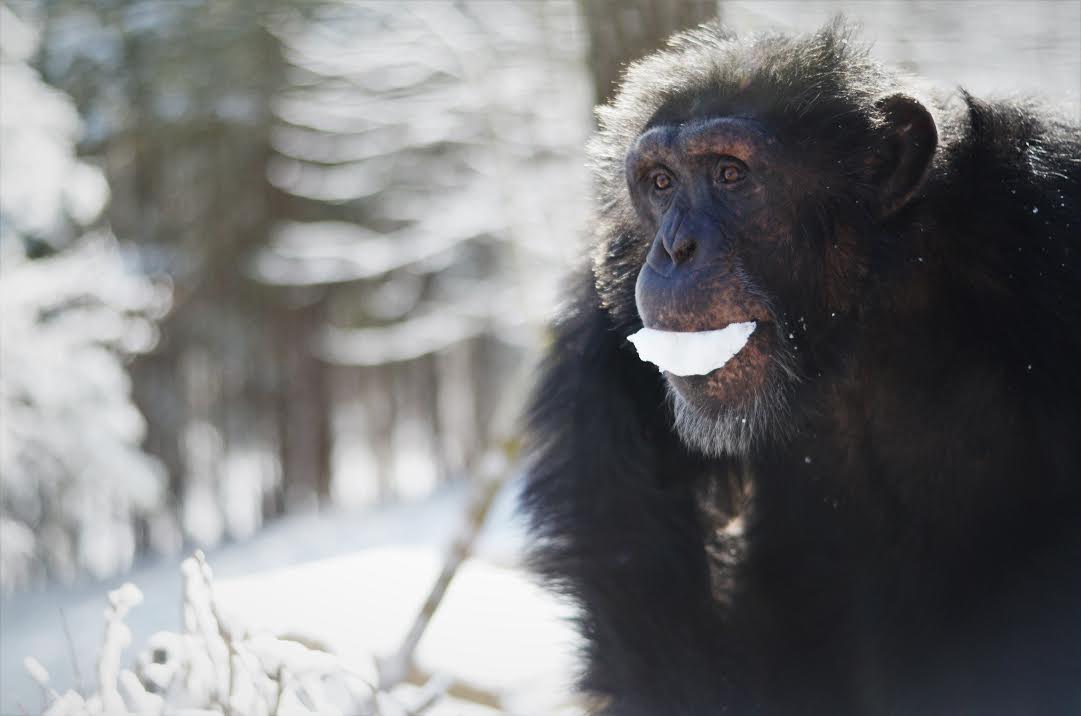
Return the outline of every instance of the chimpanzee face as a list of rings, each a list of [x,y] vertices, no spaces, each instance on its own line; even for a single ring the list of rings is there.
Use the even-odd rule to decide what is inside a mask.
[[[844,191],[844,182],[832,174],[830,163],[791,151],[761,123],[745,117],[714,116],[652,126],[642,133],[626,155],[626,179],[643,235],[653,237],[635,283],[635,302],[645,330],[631,337],[643,358],[657,364],[664,372],[674,398],[678,426],[686,440],[708,452],[745,452],[760,435],[786,432],[792,385],[807,376],[805,360],[813,351],[799,352],[800,342],[815,343],[806,325],[849,309],[860,288],[861,267],[869,250],[841,219],[822,221],[823,196]],[[930,150],[919,153],[915,167],[909,166],[914,123],[904,119],[926,116],[924,108],[908,98],[889,98],[897,123],[884,125],[882,148],[866,151],[866,181],[879,184],[877,214],[884,218],[904,204],[925,172],[935,144],[934,126],[927,115],[919,140]]]

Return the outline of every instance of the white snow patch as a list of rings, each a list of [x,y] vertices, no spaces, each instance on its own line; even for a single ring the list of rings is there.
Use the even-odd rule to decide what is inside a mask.
[[[312,647],[323,645],[352,673],[371,673],[372,656],[389,656],[397,650],[440,569],[445,551],[460,529],[469,494],[463,482],[444,484],[425,500],[376,509],[323,511],[287,516],[261,529],[250,539],[215,548],[209,558],[215,569],[214,598],[224,622],[246,656],[237,657],[237,699],[260,704],[259,695],[240,689],[255,674],[275,673],[275,662],[250,668],[250,655],[269,660],[264,642],[306,680],[312,674],[297,661],[308,652],[288,645],[291,636]],[[462,566],[420,645],[416,656],[423,670],[498,693],[518,716],[566,715],[580,644],[573,628],[574,606],[537,587],[530,576],[517,569],[525,537],[522,518],[513,512],[519,483],[516,479],[500,492],[473,557]],[[0,609],[0,713],[40,713],[49,707],[49,716],[85,716],[92,705],[101,716],[95,667],[103,640],[101,587],[92,584],[77,588],[59,585],[6,598]],[[166,716],[191,716],[217,691],[221,636],[205,633],[200,624],[207,597],[198,574],[189,575],[194,634],[179,624],[178,558],[162,558],[125,577],[145,593],[144,604],[123,618],[133,634],[123,664],[160,686],[171,683],[183,693],[167,693]],[[425,716],[495,716],[497,711],[444,696]],[[132,694],[123,668],[116,687],[136,714],[162,714],[162,709],[139,706],[154,695]],[[28,673],[22,657],[33,655],[50,675],[48,699],[43,706],[43,688]],[[339,687],[359,685],[342,673],[331,674],[321,690],[333,696]],[[407,706],[424,701],[416,686],[402,685],[393,691]],[[312,715],[314,708],[293,703],[278,716]],[[307,684],[289,680],[285,701]],[[265,711],[237,707],[233,714],[267,716]],[[383,716],[401,716],[404,712],[386,707]],[[343,710],[347,716],[367,712],[355,708]],[[73,689],[83,683],[82,697]],[[334,710],[314,710],[321,716]]]
[[[674,332],[645,328],[628,337],[636,348],[641,359],[655,364],[662,370],[678,376],[704,375],[724,366],[731,358],[743,348],[756,327],[755,321],[728,324],[724,329],[696,332]]]
[[[372,654],[391,654],[400,644],[441,567],[442,557],[436,550],[398,547],[375,549],[217,583],[216,595],[225,618],[244,623],[252,633],[278,632],[304,636],[327,647],[348,663],[361,663]],[[421,667],[432,673],[445,674],[495,691],[514,702],[533,706],[525,712],[550,713],[572,690],[575,651],[580,645],[571,627],[575,612],[571,605],[546,593],[517,570],[498,567],[477,559],[468,559],[455,578],[420,645],[417,657]]]

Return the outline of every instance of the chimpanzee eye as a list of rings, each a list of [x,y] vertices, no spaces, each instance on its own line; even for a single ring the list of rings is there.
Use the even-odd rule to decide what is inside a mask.
[[[746,173],[745,167],[731,159],[722,161],[718,168],[718,179],[721,183],[730,184],[737,182],[743,179]]]
[[[660,191],[668,190],[672,184],[672,178],[667,172],[658,172],[653,175],[652,183],[654,188]]]

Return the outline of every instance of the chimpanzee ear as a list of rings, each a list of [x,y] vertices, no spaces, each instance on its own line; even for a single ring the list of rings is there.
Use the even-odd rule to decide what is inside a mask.
[[[924,106],[914,99],[905,95],[897,94],[879,100],[876,105],[886,122],[875,160],[876,167],[874,178],[878,186],[883,216],[888,216],[903,208],[920,188],[928,172],[937,144],[938,136],[934,120]]]

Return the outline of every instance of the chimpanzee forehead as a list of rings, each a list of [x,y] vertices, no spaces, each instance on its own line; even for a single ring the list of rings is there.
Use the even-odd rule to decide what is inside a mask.
[[[678,124],[665,124],[647,129],[637,140],[631,151],[643,155],[666,154],[674,153],[682,156],[690,156],[716,154],[729,154],[744,156],[760,152],[777,142],[758,121],[742,117],[721,116],[695,120]]]

